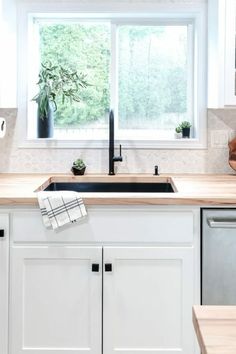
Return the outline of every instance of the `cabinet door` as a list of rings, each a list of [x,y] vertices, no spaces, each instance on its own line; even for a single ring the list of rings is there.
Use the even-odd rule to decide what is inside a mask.
[[[137,354],[155,353],[162,354],[175,353],[192,354],[194,350],[194,335],[191,317],[193,301],[193,251],[191,247],[182,248],[174,247],[158,248],[154,247],[136,248],[112,248],[106,247],[104,251],[104,297],[103,301],[104,307],[104,334],[103,338],[104,354],[109,354],[122,352],[122,354]],[[112,264],[112,270],[105,264]]]
[[[0,230],[4,230],[0,234],[0,354],[6,354],[8,351],[8,287],[9,265],[9,232],[8,234],[9,226],[9,218],[7,214],[0,214]]]
[[[225,105],[236,105],[236,61],[235,54],[236,50],[235,46],[236,46],[235,38],[236,34],[235,30],[236,26],[236,0],[227,0],[225,3],[225,17],[226,21],[225,26],[225,81]]]
[[[11,248],[11,291],[10,314],[10,354],[17,354],[24,353],[31,354],[72,354],[101,354],[101,333],[102,281],[102,249],[98,247],[41,246],[29,247],[24,246]],[[97,263],[100,267],[99,272],[92,271],[92,263]]]

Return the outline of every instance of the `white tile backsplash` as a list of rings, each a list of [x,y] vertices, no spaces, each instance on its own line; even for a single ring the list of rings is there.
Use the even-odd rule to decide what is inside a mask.
[[[233,172],[228,165],[228,155],[227,136],[230,137],[234,136],[236,131],[236,110],[232,109],[208,110],[208,148],[203,150],[172,150],[156,149],[149,150],[145,149],[123,150],[123,162],[117,164],[119,173],[153,173],[154,165],[159,164],[160,173],[231,173]],[[17,117],[17,113],[15,109],[0,109],[0,116],[6,117],[7,123],[7,133],[4,139],[0,139],[0,172],[53,173],[60,172],[65,173],[69,172],[72,163],[74,159],[81,157],[86,161],[88,173],[107,173],[108,169],[108,151],[105,149],[27,149],[17,147],[15,125]]]

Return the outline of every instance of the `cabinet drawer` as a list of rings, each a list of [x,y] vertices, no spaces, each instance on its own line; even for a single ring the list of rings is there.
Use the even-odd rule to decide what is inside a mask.
[[[105,242],[120,242],[124,243],[129,242],[162,243],[174,243],[178,242],[187,243],[192,243],[194,231],[195,219],[196,215],[194,210],[178,210],[156,207],[131,206],[109,207],[97,206],[95,207],[88,207],[88,216],[84,219],[75,224],[65,227],[65,229],[57,231],[48,230],[44,227],[40,213],[37,209],[26,210],[22,211],[14,211],[12,216],[12,236],[14,242],[80,242],[84,243]]]

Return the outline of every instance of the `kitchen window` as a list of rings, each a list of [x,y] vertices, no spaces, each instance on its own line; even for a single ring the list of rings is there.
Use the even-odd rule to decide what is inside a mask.
[[[108,116],[110,107],[114,109],[115,117],[116,139],[121,141],[124,147],[155,147],[159,145],[164,147],[192,145],[198,147],[204,142],[202,132],[205,123],[201,116],[202,102],[199,98],[201,79],[199,79],[199,57],[199,24],[194,16],[163,16],[159,18],[151,15],[134,17],[96,14],[80,16],[76,14],[66,16],[51,14],[30,14],[28,34],[29,46],[29,56],[35,60],[29,61],[28,72],[27,115],[27,141],[36,141],[37,105],[31,99],[37,92],[37,83],[40,64],[48,62],[85,73],[90,86],[80,91],[81,102],[67,102],[57,101],[57,110],[55,116],[55,125],[53,141],[57,143],[78,141],[86,146],[93,146],[96,141],[100,147],[108,139]],[[190,139],[175,139],[175,128],[183,121],[189,121],[192,126]]]

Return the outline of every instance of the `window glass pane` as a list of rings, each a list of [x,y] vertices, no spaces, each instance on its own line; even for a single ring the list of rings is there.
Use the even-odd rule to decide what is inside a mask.
[[[84,129],[92,128],[101,129],[107,126],[110,101],[109,75],[110,67],[110,23],[88,22],[71,23],[66,21],[63,23],[45,23],[41,22],[39,25],[40,31],[40,54],[42,63],[49,61],[53,64],[60,65],[66,69],[75,70],[86,74],[86,80],[90,85],[81,91],[80,96],[82,98],[81,102],[70,102],[68,101],[63,104],[61,99],[57,100],[57,111],[55,115],[55,127],[58,129],[70,128],[75,129],[77,128]]]
[[[181,121],[186,120],[191,121],[192,117],[189,115],[187,102],[188,98],[188,82],[187,55],[188,51],[187,44],[187,25],[159,26],[142,26],[120,25],[118,32],[118,51],[119,55],[118,70],[119,110],[119,129],[147,129],[170,130],[174,133],[174,129]]]

